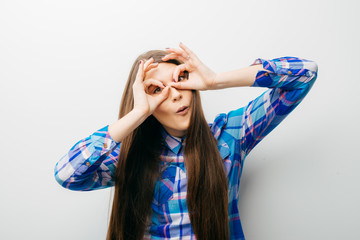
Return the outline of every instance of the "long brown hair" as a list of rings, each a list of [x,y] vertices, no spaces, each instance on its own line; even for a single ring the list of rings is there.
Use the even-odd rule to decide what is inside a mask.
[[[107,240],[139,240],[143,238],[148,218],[151,211],[151,204],[156,182],[159,177],[160,152],[162,141],[160,130],[161,125],[152,114],[138,127],[121,142],[120,152],[115,174],[115,191],[107,236]],[[228,191],[227,180],[224,169],[223,161],[217,148],[217,143],[211,132],[203,113],[199,91],[192,90],[190,125],[186,133],[186,144],[184,150],[184,157],[188,180],[187,191],[187,206],[192,227],[197,239],[204,240],[210,240],[229,239],[228,202]],[[136,77],[139,65],[139,60],[153,57],[155,62],[165,62],[160,59],[168,53],[161,50],[151,50],[139,56],[132,66],[120,105],[119,119],[131,111],[134,105],[132,86]],[[178,65],[183,62],[173,59],[166,62]]]

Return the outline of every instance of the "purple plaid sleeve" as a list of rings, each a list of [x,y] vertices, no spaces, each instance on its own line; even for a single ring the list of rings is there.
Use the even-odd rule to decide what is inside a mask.
[[[252,87],[264,87],[268,88],[265,92],[250,102],[244,107],[231,111],[227,114],[221,114],[216,121],[223,121],[226,125],[224,130],[239,142],[238,147],[241,148],[236,150],[237,154],[240,154],[242,159],[268,134],[291,112],[295,109],[308,93],[317,77],[318,68],[316,62],[295,57],[282,57],[269,60],[258,58],[250,66],[257,64],[263,64],[263,68],[268,71],[258,71],[257,75]]]
[[[113,140],[108,132],[108,125],[92,133],[91,135],[77,142],[56,164],[54,170],[55,174],[55,178],[60,185],[68,189],[82,191],[87,191],[109,187],[114,185],[113,177],[114,175],[121,144]]]

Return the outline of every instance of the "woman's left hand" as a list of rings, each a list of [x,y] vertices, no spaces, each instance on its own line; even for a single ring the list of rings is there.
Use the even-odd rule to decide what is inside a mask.
[[[176,66],[173,73],[173,77],[174,83],[171,83],[172,86],[181,89],[209,90],[214,87],[217,74],[201,62],[199,58],[186,46],[181,43],[179,45],[181,49],[171,48],[167,48],[166,51],[170,53],[162,58],[162,60],[165,61],[172,59],[178,59],[184,63]],[[189,71],[189,75],[188,79],[180,82],[178,81],[180,73],[185,71]]]

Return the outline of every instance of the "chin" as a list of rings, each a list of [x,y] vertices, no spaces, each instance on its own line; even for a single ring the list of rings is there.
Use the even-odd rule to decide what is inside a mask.
[[[189,123],[187,124],[183,124],[177,127],[179,128],[176,128],[182,131],[186,131],[189,127]]]
[[[178,133],[177,134],[178,136],[179,132],[185,132],[182,134],[186,134],[187,129],[188,131],[188,126],[186,125],[169,125],[165,127],[165,129],[168,128],[169,130],[168,132],[171,134],[172,131],[174,134],[174,131]],[[180,135],[182,135],[181,133]]]
[[[178,131],[187,131],[188,127],[186,126],[177,126],[175,127],[172,128]]]

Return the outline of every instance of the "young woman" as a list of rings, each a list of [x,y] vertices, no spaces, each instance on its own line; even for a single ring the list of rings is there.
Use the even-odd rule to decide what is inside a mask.
[[[114,198],[108,231],[107,239],[216,239],[244,239],[238,211],[238,195],[241,173],[245,158],[254,147],[284,119],[302,100],[311,88],[317,76],[317,64],[313,61],[292,57],[282,57],[269,60],[258,58],[250,66],[228,72],[216,73],[203,64],[197,56],[184,44],[180,43],[180,48],[169,48],[165,51],[153,50],[140,55],[133,64],[120,105],[119,119],[77,142],[60,160],[55,167],[55,178],[61,186],[72,190],[87,191],[115,186]],[[212,123],[206,122],[201,105],[199,91],[241,86],[263,87],[270,88],[243,107],[226,113],[218,114]]]

